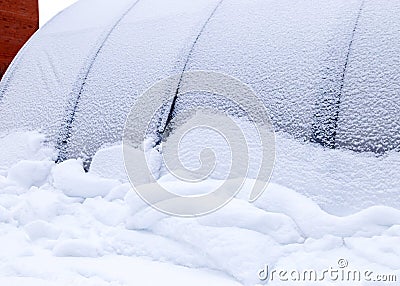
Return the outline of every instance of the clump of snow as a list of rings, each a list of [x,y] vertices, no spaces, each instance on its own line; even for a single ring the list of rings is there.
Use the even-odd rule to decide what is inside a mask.
[[[76,160],[70,159],[55,166],[52,171],[52,176],[54,180],[54,186],[62,190],[67,195],[73,197],[80,197],[87,198],[99,196],[106,196],[112,189],[118,185],[118,181],[110,179],[100,178],[92,174],[86,173],[84,171],[81,160]]]
[[[9,223],[11,220],[11,213],[4,207],[0,205],[0,223]]]
[[[105,146],[96,152],[92,160],[90,168],[90,173],[91,173],[107,178],[117,179],[121,181],[126,182],[129,180],[125,169],[123,153],[123,148],[121,144],[110,146]],[[153,177],[157,179],[161,176],[161,172],[162,156],[154,147],[154,139],[148,138],[143,142],[143,147],[146,158],[147,163],[149,170]]]
[[[120,179],[118,180],[128,181],[125,169],[123,157],[123,150],[121,145],[117,145],[115,146],[105,147],[99,150],[95,155],[92,160],[90,168],[90,173],[91,173],[107,178]]]
[[[84,206],[97,220],[105,225],[111,226],[115,226],[125,222],[127,215],[127,210],[124,206],[124,204],[122,201],[118,202],[109,202],[99,197],[95,198],[86,199],[83,204]]]
[[[48,176],[55,162],[45,161],[32,161],[22,160],[14,165],[9,169],[7,178],[26,188],[33,186],[39,186],[43,184]]]
[[[24,226],[24,230],[28,236],[32,241],[43,238],[52,239],[57,240],[61,232],[58,228],[47,222],[42,220],[37,220],[27,224]]]
[[[129,191],[132,191],[132,187],[130,184],[126,183],[125,184],[119,185],[112,189],[109,193],[105,198],[110,201],[117,200],[123,200]]]
[[[98,252],[96,248],[93,244],[93,242],[87,240],[81,239],[73,239],[71,240],[63,240],[57,243],[53,250],[53,254],[56,256],[63,257],[96,257],[98,256]]]

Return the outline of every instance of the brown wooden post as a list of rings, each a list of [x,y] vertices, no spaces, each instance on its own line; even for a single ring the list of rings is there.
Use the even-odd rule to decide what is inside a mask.
[[[39,13],[38,0],[0,0],[0,78],[2,77],[10,63],[21,48],[31,36],[39,27]]]

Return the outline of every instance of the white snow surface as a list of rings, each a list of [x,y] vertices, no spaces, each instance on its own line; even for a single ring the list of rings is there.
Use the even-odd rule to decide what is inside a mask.
[[[372,206],[345,216],[335,216],[321,209],[317,202],[306,196],[273,181],[264,194],[253,205],[247,201],[251,183],[250,179],[237,197],[223,208],[209,215],[196,218],[177,218],[160,213],[142,201],[122,175],[121,162],[115,155],[121,149],[118,145],[102,149],[94,160],[93,169],[88,173],[83,172],[81,160],[69,160],[59,164],[53,163],[53,153],[37,133],[20,134],[19,154],[26,154],[17,161],[4,164],[0,176],[0,285],[196,285],[255,285],[261,283],[256,273],[266,264],[273,268],[288,269],[312,269],[319,270],[337,266],[338,259],[346,259],[352,269],[368,270],[379,273],[400,275],[400,210],[385,206]],[[162,175],[159,181],[174,188],[178,192],[184,186],[167,175]],[[383,285],[369,282],[335,282],[325,281],[318,285]],[[271,281],[270,285],[290,285],[286,282]],[[214,179],[208,181],[209,186],[218,185],[219,181]],[[399,199],[391,193],[385,193],[394,200]]]

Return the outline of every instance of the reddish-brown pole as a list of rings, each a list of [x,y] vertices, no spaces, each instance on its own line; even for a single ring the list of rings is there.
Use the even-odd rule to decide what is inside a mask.
[[[15,56],[21,48],[31,36],[39,27],[39,13],[38,0],[0,0],[0,79],[1,79],[7,68]]]

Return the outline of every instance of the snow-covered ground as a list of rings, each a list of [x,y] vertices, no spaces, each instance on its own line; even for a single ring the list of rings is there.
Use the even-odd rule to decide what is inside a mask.
[[[83,172],[81,160],[69,160],[59,164],[53,163],[54,150],[45,146],[44,137],[33,132],[13,134],[9,146],[3,141],[3,161],[8,156],[8,165],[3,162],[0,171],[0,285],[221,285],[252,285],[266,283],[258,278],[258,271],[268,265],[269,269],[297,270],[312,269],[320,271],[331,268],[339,270],[338,261],[348,261],[347,270],[372,271],[372,278],[380,274],[396,275],[400,280],[400,210],[383,206],[372,206],[347,216],[336,216],[323,211],[317,203],[304,195],[273,182],[269,186],[265,193],[253,204],[247,202],[250,187],[246,186],[238,196],[225,207],[209,215],[196,218],[179,218],[162,214],[144,203],[125,180],[118,176],[118,159],[115,152],[118,146],[101,150],[93,162],[92,170],[88,173]],[[326,279],[317,285],[388,285],[382,282],[350,281],[333,281]],[[161,176],[160,183],[172,185],[177,191],[182,187],[169,176]],[[285,282],[275,278],[270,285],[310,285],[311,282]],[[209,185],[219,185],[218,180],[209,180]]]

